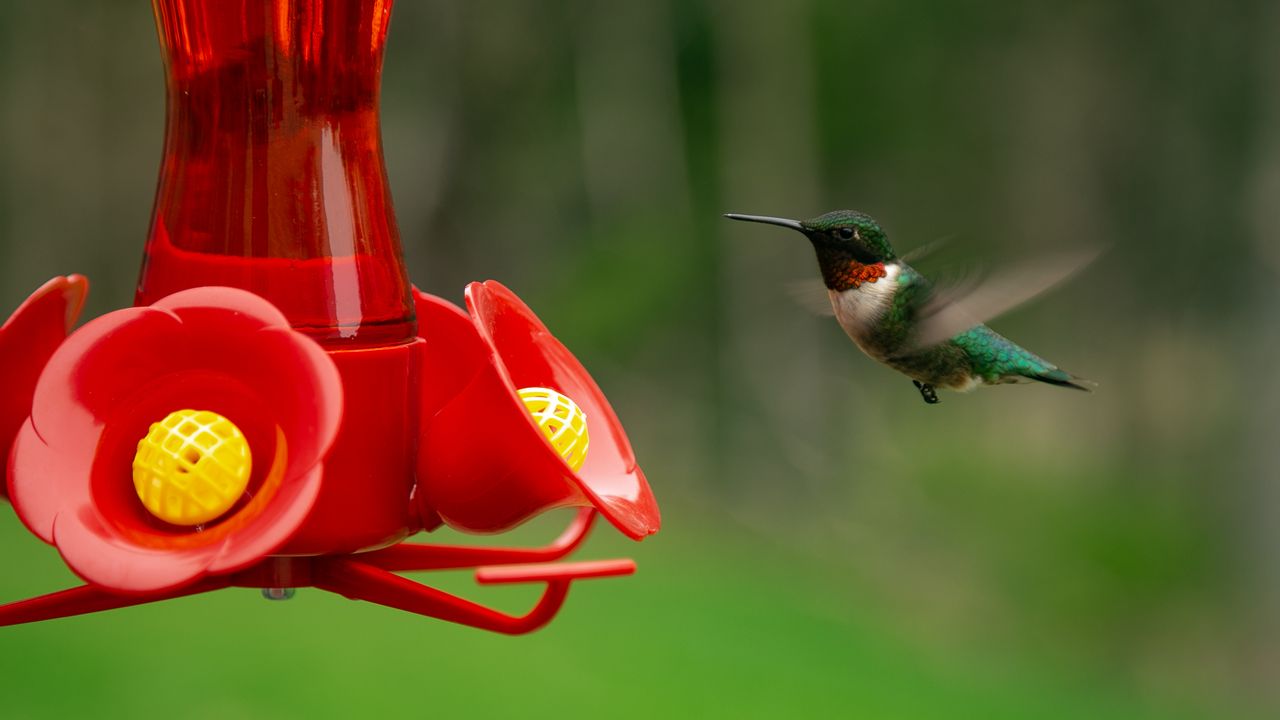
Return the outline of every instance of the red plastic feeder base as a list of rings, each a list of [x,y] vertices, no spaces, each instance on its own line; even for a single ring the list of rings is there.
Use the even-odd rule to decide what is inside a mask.
[[[311,587],[429,617],[509,635],[524,634],[541,628],[558,613],[574,580],[629,575],[635,572],[635,562],[625,559],[555,563],[575,550],[589,533],[596,513],[583,508],[560,537],[547,546],[536,548],[475,547],[403,543],[378,551],[358,555],[303,557],[270,557],[245,570],[226,576],[207,578],[179,590],[155,594],[124,595],[90,584],[0,606],[0,626],[16,625],[147,604],[232,587],[262,588],[267,591],[288,588]],[[546,583],[545,590],[533,608],[522,616],[507,614],[397,575],[402,572],[454,569],[476,567],[476,581],[484,584]]]

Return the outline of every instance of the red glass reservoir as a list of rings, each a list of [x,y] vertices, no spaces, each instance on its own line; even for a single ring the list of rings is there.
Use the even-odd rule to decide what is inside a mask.
[[[415,337],[414,312],[384,168],[378,116],[380,72],[392,0],[262,0],[246,2],[195,0],[153,0],[167,75],[167,122],[159,186],[135,303],[143,306],[181,289],[210,285],[236,286],[262,296],[280,308],[295,328],[332,348],[394,344]]]

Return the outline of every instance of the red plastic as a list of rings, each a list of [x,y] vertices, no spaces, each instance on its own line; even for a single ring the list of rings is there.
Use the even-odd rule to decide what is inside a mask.
[[[470,316],[444,301],[419,291],[416,295],[427,351],[424,372],[435,382],[423,383],[423,435],[418,457],[419,492],[417,497],[424,514],[436,514],[448,525],[471,532],[499,532],[548,509],[563,506],[594,506],[618,528],[633,539],[642,539],[660,528],[660,512],[616,415],[586,370],[511,291],[496,281],[468,285],[466,296]],[[549,445],[515,392],[528,386],[549,387],[570,397],[584,409],[592,442],[582,470],[575,473]],[[496,439],[501,439],[503,453],[492,452]]]
[[[285,554],[330,554],[349,553],[382,547],[397,542],[423,527],[410,500],[414,485],[414,455],[419,435],[417,407],[413,400],[418,378],[418,367],[421,349],[421,340],[401,345],[329,352],[344,385],[345,415],[336,443],[326,460],[324,490],[301,529],[279,552]]]
[[[383,555],[406,546],[355,556],[272,558],[236,574],[206,579],[178,590],[142,596],[122,595],[94,585],[85,585],[0,607],[0,627],[103,611],[167,600],[228,587],[316,587],[345,596],[495,632],[520,635],[543,627],[561,608],[573,580],[633,574],[636,566],[629,560],[527,565],[521,571],[508,566],[476,568],[477,580],[483,583],[546,582],[544,593],[528,613],[517,616],[498,611],[394,574],[385,565],[398,565],[400,570],[433,570],[472,566],[478,551],[495,563],[530,563],[542,559],[559,559],[581,544],[589,530],[592,511],[584,510],[558,540],[546,548],[486,548],[416,545],[416,563],[381,563]]]
[[[582,508],[558,538],[548,545],[536,548],[499,548],[480,546],[459,546],[424,544],[405,542],[362,556],[362,561],[374,566],[393,571],[408,571],[418,569],[452,569],[495,564],[528,563],[543,563],[561,559],[576,550],[588,534],[597,514],[591,508]]]
[[[558,611],[573,580],[631,574],[635,566],[629,559],[548,565],[575,550],[585,537],[597,509],[634,537],[657,530],[659,513],[616,418],[588,375],[512,292],[492,281],[468,288],[472,317],[447,302],[419,292],[418,301],[435,332],[414,342],[378,348],[322,351],[264,299],[232,288],[199,288],[175,294],[151,307],[116,311],[89,323],[56,348],[39,379],[30,415],[12,452],[12,498],[20,517],[36,535],[58,547],[67,564],[90,585],[0,607],[0,625],[107,610],[231,586],[311,586],[429,616],[509,634],[538,629]],[[165,524],[142,511],[128,478],[129,457],[150,423],[181,406],[209,409],[235,420],[260,457],[246,498],[230,515],[207,527],[185,528]],[[513,376],[571,393],[581,401],[597,438],[581,473],[572,473],[544,438],[516,396]],[[573,504],[585,506],[560,538],[545,548],[500,548],[432,545],[396,541],[444,516],[465,530],[484,531],[517,523],[552,507]],[[526,615],[510,616],[397,576],[394,572],[494,565],[476,571],[479,583],[542,582],[548,586],[540,602]],[[434,479],[413,485],[412,460],[416,460]],[[45,307],[56,283],[23,307]],[[436,380],[419,394],[410,393],[420,375]],[[482,502],[456,501],[471,492],[481,495]]]
[[[62,344],[50,360],[37,385],[30,419],[21,429],[12,452],[10,492],[18,516],[39,538],[56,545],[70,569],[91,582],[122,593],[160,592],[180,587],[205,575],[238,571],[276,550],[302,525],[320,492],[324,458],[335,440],[342,413],[342,385],[334,364],[318,345],[290,328],[285,318],[262,298],[231,288],[198,288],[174,295],[151,307],[120,310],[91,321]],[[183,407],[211,410],[233,420],[245,434],[257,458],[245,499],[224,518],[201,529],[168,525],[148,513],[137,499],[131,476],[132,457],[150,424]]]
[[[492,281],[467,288],[467,311],[427,294],[410,295],[385,178],[377,121],[378,82],[391,0],[153,0],[168,72],[168,122],[155,211],[134,308],[107,314],[66,337],[83,300],[85,284],[77,275],[53,280],[0,327],[0,452],[7,454],[11,498],[24,524],[56,548],[87,585],[0,607],[0,626],[143,604],[226,587],[314,587],[432,617],[506,633],[529,632],[554,617],[574,580],[632,574],[631,560],[557,563],[581,545],[597,512],[636,540],[659,529],[659,511],[616,415],[583,367],[512,292]],[[129,476],[133,453],[151,422],[185,408],[213,411],[230,419],[247,436],[254,458],[248,491],[228,513],[202,527],[169,526],[142,507]],[[544,548],[467,547],[406,542],[405,537],[446,523],[469,533],[499,532],[554,507],[581,508],[562,536]],[[571,397],[587,417],[591,447],[578,473],[548,443],[515,391],[528,386],[550,388]],[[476,567],[479,583],[545,583],[544,595],[526,615],[508,615],[401,577],[396,572]]]
[[[28,298],[0,328],[0,397],[0,498],[7,497],[8,460],[12,442],[19,428],[29,415],[38,377],[50,357],[66,337],[78,318],[88,290],[87,280],[80,275],[52,278]]]
[[[636,570],[634,561],[627,559],[610,559],[612,560],[583,561],[571,564],[553,563],[530,565],[508,565],[478,568],[476,572],[476,580],[480,585],[513,584],[545,581],[550,582],[566,578],[583,579],[610,577],[633,574]]]
[[[253,0],[233,3],[202,0],[153,0],[167,78],[167,122],[159,188],[135,304],[146,305],[181,289],[210,285],[233,286],[252,291],[279,307],[297,329],[326,344],[356,346],[401,342],[415,337],[413,308],[384,168],[377,109],[384,44],[392,3],[388,0]]]

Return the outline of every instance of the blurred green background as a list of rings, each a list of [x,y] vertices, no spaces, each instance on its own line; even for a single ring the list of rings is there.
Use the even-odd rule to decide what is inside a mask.
[[[401,0],[393,14],[382,93],[387,164],[412,277],[421,287],[457,300],[466,281],[495,277],[517,290],[594,373],[624,420],[664,511],[665,530],[639,546],[602,527],[584,557],[635,556],[636,577],[580,585],[552,626],[524,639],[493,636],[303,589],[291,603],[269,604],[247,589],[0,631],[0,716],[348,717],[363,709],[379,715],[488,717],[1261,718],[1280,712],[1280,382],[1274,373],[1280,352],[1280,6],[1265,2],[930,3],[869,0],[582,2]],[[81,271],[95,283],[87,317],[129,304],[149,217],[163,130],[163,75],[147,2],[2,0],[0,47],[0,316],[51,275]],[[811,316],[789,299],[787,283],[815,274],[809,248],[784,232],[722,221],[724,211],[808,217],[841,206],[874,214],[901,250],[954,234],[963,261],[990,265],[1088,242],[1108,245],[1108,255],[1069,284],[994,323],[996,328],[1101,387],[1092,396],[1044,387],[996,388],[926,406],[907,380],[862,357],[830,319]],[[72,583],[59,558],[0,511],[0,600],[15,600]],[[532,599],[529,589],[476,589],[460,575],[443,585],[516,611]],[[555,514],[517,532],[524,543],[551,538],[565,517]]]

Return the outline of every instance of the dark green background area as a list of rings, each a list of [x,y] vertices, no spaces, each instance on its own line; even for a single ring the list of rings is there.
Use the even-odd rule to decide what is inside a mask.
[[[496,277],[520,294],[593,372],[624,421],[664,511],[664,531],[637,546],[602,525],[583,557],[635,556],[641,569],[631,578],[583,583],[551,626],[523,639],[494,636],[306,590],[287,603],[268,603],[247,589],[0,631],[0,717],[349,717],[354,713],[477,717],[1262,718],[1280,712],[1280,382],[1274,375],[1280,351],[1280,11],[1273,3],[1115,2],[1054,3],[800,2],[399,2],[393,14],[382,91],[387,165],[413,281],[457,301],[465,282]],[[163,74],[147,2],[3,0],[0,4],[0,316],[51,275],[82,272],[94,282],[87,316],[130,304],[150,211],[163,131]],[[1103,259],[1066,285],[995,322],[993,327],[1101,387],[1092,396],[1040,386],[988,389],[925,407],[908,381],[862,357],[829,318],[811,316],[791,299],[790,283],[815,276],[814,260],[798,236],[721,220],[723,211],[808,217],[841,206],[875,215],[900,251],[955,235],[929,271],[995,267],[1082,244],[1105,246]],[[57,557],[0,507],[0,600],[16,600],[74,582]],[[465,574],[439,579],[444,588],[519,611],[533,599],[528,588],[477,588]],[[547,540],[565,517],[555,514],[518,531],[513,543]]]

